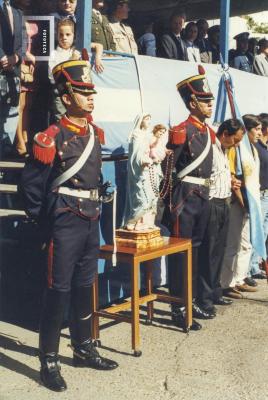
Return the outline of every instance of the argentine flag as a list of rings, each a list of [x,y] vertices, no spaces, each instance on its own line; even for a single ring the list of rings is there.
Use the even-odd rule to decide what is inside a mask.
[[[259,176],[260,164],[257,151],[254,146],[251,145],[247,134],[245,134],[236,151],[237,159],[237,175],[243,175],[247,199],[248,200],[250,220],[250,237],[252,246],[260,257],[264,260],[266,260],[266,248],[264,238],[262,215],[261,210]],[[226,112],[227,101],[228,95],[232,113],[235,118],[242,120],[238,107],[235,100],[235,96],[234,87],[231,76],[225,68],[219,84],[217,103],[217,111],[216,111],[214,123],[220,123],[224,121]],[[229,85],[229,90],[227,94],[226,84]]]

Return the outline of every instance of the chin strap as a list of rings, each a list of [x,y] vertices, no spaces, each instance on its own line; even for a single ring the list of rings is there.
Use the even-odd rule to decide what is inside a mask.
[[[198,108],[199,111],[203,114],[201,109],[200,106],[199,102],[197,98],[193,93],[191,96],[191,97],[194,102]]]
[[[66,86],[68,90],[68,92],[71,97],[74,101],[77,106],[83,111],[87,112],[88,114],[88,110],[84,109],[81,105],[74,91],[73,90],[72,86],[70,82],[66,82]]]

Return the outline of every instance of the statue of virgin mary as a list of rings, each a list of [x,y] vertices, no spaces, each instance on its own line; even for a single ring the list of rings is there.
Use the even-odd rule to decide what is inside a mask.
[[[152,134],[150,129],[151,115],[149,114],[144,114],[137,119],[137,120],[132,133],[129,138],[129,151],[128,166],[127,189],[126,200],[122,226],[125,229],[129,230],[142,231],[156,228],[154,221],[157,207],[158,195],[152,183],[152,179],[156,180],[160,183],[160,176],[158,179],[154,175],[152,178],[152,168],[154,161],[150,156],[150,146],[152,138]]]

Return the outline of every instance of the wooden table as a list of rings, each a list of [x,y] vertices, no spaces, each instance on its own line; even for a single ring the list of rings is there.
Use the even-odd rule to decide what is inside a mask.
[[[153,317],[153,301],[174,302],[185,305],[186,309],[186,330],[188,333],[192,320],[192,249],[191,240],[175,238],[165,237],[163,244],[155,248],[137,249],[129,247],[123,247],[119,246],[117,250],[117,262],[125,262],[129,264],[131,268],[131,300],[99,310],[98,307],[98,275],[93,286],[93,307],[92,330],[92,337],[99,340],[99,317],[102,317],[118,321],[131,323],[132,337],[132,347],[135,356],[141,356],[140,345],[139,305],[147,303],[147,321],[152,321]],[[187,255],[187,263],[185,263],[184,280],[184,291],[183,298],[172,296],[165,294],[153,293],[152,279],[153,265],[152,260],[165,256],[186,251]],[[139,289],[139,268],[141,262],[145,262],[147,294],[144,296],[140,296]],[[113,245],[103,245],[100,249],[99,259],[111,260],[113,252]],[[120,314],[120,311],[125,311],[131,308],[131,317]]]

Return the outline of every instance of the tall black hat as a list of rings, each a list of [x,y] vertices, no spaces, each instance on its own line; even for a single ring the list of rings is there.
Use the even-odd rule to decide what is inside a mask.
[[[85,60],[70,60],[61,63],[55,66],[52,71],[55,82],[60,94],[65,92],[66,90],[70,88],[76,92],[88,94],[93,94],[97,93],[94,88],[94,84],[92,82],[91,73],[91,69],[89,61]]]
[[[214,98],[213,94],[210,88],[206,77],[204,68],[200,64],[198,67],[199,74],[188,78],[182,81],[177,84],[177,88],[184,102],[187,104],[191,101],[194,95],[196,99],[201,101],[204,100],[213,100]]]

